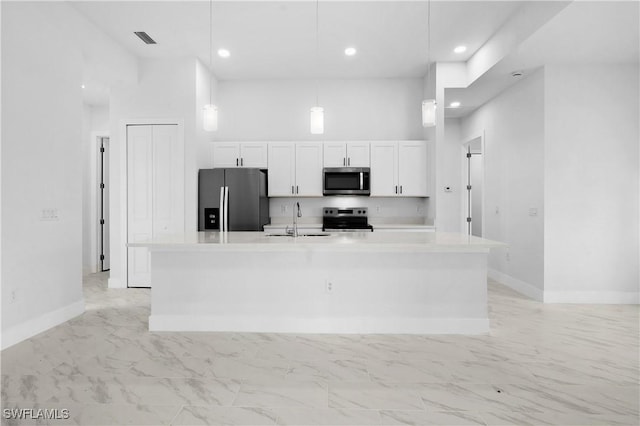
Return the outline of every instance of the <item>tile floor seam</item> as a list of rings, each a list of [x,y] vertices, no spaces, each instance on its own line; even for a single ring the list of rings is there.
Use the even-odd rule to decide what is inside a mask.
[[[170,426],[174,426],[175,423],[178,417],[186,405],[182,404],[184,405],[181,405],[177,412],[173,417],[168,424]]]

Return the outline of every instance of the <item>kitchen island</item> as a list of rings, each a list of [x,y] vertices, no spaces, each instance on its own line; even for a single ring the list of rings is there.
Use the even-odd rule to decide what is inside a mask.
[[[504,244],[463,234],[404,232],[364,232],[331,234],[327,236],[273,236],[260,232],[202,232],[189,235],[129,245],[151,248],[151,314],[148,327],[153,331],[219,331],[309,333],[407,333],[411,334],[452,333],[478,334],[489,331],[487,308],[487,259],[489,250]]]

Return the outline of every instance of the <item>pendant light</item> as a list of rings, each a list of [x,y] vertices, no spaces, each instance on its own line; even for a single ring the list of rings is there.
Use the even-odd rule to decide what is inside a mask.
[[[427,99],[422,101],[422,123],[423,127],[434,127],[436,124],[436,99]],[[427,64],[428,67],[427,72],[427,88],[430,87],[431,80],[430,76],[431,74],[430,51],[430,31],[431,27],[430,22],[430,0],[428,0],[427,3]]]
[[[318,79],[316,74],[315,88],[316,90],[316,99],[315,106],[310,109],[310,134],[324,134],[324,108],[319,106],[318,97]],[[319,0],[316,0],[316,72],[318,72],[319,64],[319,15],[318,11],[319,7]]]
[[[210,132],[217,131],[218,123],[218,111],[217,106],[214,105],[212,101],[213,82],[212,73],[212,4],[213,0],[210,0],[209,17],[210,23],[209,46],[210,59],[209,64],[210,88],[210,98],[209,103],[203,107],[203,126],[204,130]]]

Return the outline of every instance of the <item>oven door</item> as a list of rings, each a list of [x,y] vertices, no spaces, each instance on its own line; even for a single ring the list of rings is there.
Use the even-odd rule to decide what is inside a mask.
[[[323,171],[323,195],[370,195],[370,168],[325,168]]]

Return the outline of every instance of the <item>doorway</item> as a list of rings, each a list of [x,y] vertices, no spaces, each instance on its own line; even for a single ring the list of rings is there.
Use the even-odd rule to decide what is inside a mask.
[[[100,272],[110,271],[109,242],[109,230],[110,226],[109,213],[109,137],[99,137],[98,140],[98,191],[98,221],[98,235],[97,239],[98,243],[98,260],[98,268]]]
[[[468,235],[472,235],[478,237],[483,237],[484,233],[483,225],[484,199],[483,195],[484,189],[484,167],[483,144],[482,137],[477,137],[463,145],[466,175],[466,230]]]

